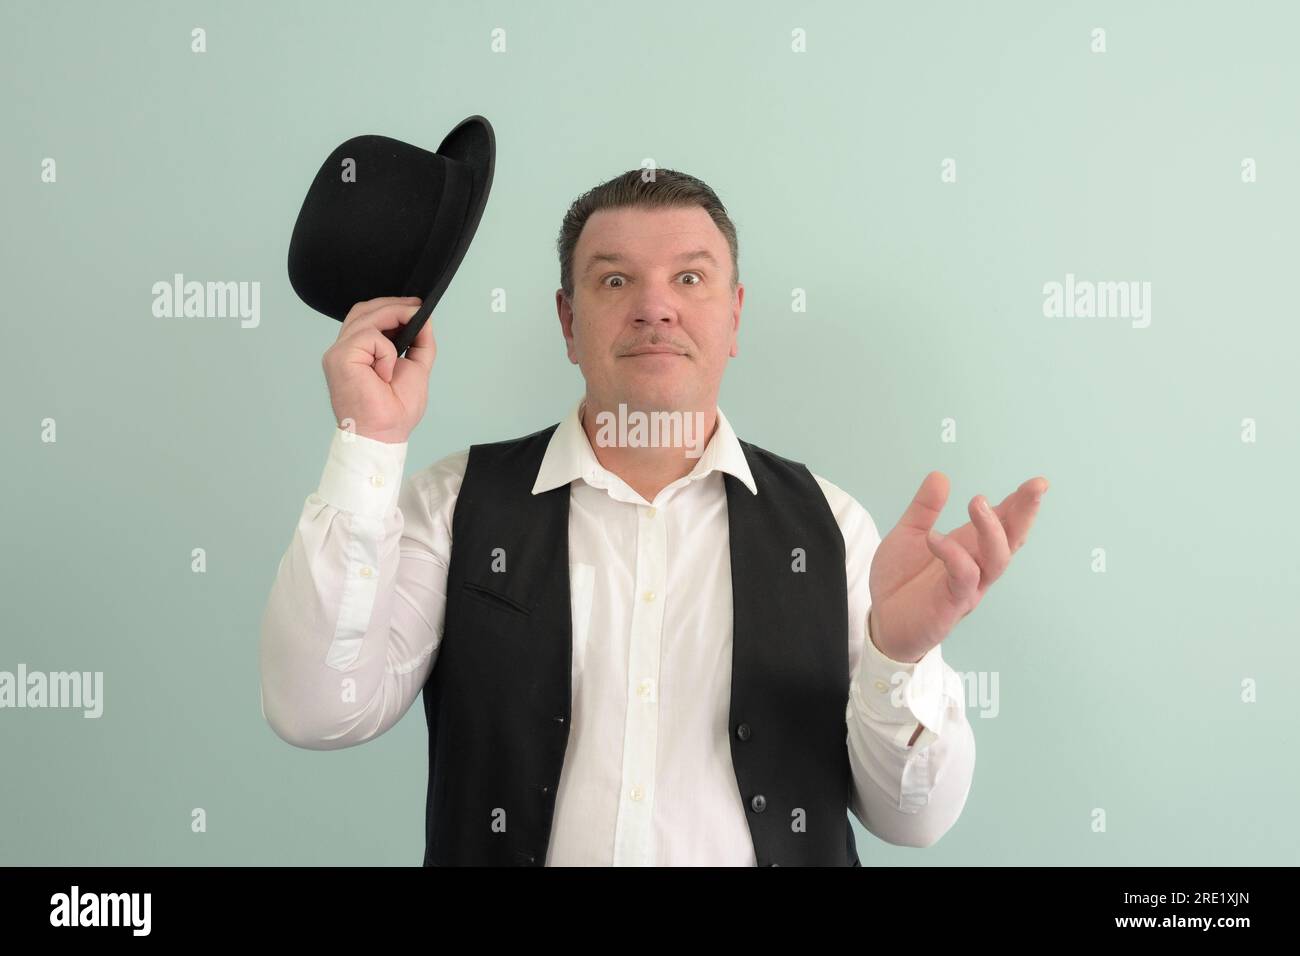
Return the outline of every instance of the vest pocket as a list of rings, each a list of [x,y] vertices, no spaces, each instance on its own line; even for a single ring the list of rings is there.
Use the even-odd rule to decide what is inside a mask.
[[[575,691],[578,686],[584,667],[594,595],[595,566],[588,564],[574,563],[569,566],[572,618],[572,684]]]
[[[501,593],[470,581],[463,581],[462,586],[463,592],[467,595],[478,599],[490,605],[506,611],[512,611],[525,616],[531,613],[530,609],[521,603]]]

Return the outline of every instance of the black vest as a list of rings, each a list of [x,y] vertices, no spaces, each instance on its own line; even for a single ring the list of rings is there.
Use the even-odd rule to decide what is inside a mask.
[[[570,730],[572,628],[568,542],[569,484],[535,495],[531,494],[554,425],[519,439],[472,446],[454,513],[443,637],[422,697],[430,736],[424,865],[543,865],[549,845],[555,800]],[[847,594],[844,539],[821,489],[805,466],[741,441],[758,493],[725,471],[733,604],[733,654],[729,722],[732,763],[759,865],[860,865],[848,812],[852,781],[847,748],[848,663]],[[506,571],[493,571],[495,549],[505,549]],[[796,549],[803,549],[806,570],[796,572]]]

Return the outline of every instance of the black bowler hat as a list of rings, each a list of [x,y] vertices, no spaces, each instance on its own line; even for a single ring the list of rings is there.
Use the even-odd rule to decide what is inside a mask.
[[[406,324],[389,333],[400,357],[407,350],[450,283],[475,234],[490,191],[494,171],[495,141],[492,127],[484,117],[473,114],[450,131],[435,152],[380,135],[359,135],[338,146],[322,164],[305,198],[293,230],[288,253],[288,274],[294,290],[308,306],[341,322],[357,302],[385,296],[419,296],[422,306]]]

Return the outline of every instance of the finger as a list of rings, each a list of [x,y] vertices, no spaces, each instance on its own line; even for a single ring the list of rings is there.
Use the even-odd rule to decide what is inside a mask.
[[[403,357],[398,361],[393,374],[393,383],[395,387],[410,379],[419,377],[428,378],[436,353],[436,345],[432,328],[432,316],[422,326]]]
[[[327,366],[332,363],[372,365],[385,382],[391,382],[397,357],[395,348],[384,330],[397,327],[410,319],[419,308],[418,300],[383,306],[368,313],[350,314],[348,321],[333,346],[327,350],[321,361]]]
[[[366,315],[386,306],[396,304],[406,304],[421,301],[419,296],[384,296],[370,299],[355,304],[349,314],[355,313],[360,316]]]
[[[1006,533],[1001,520],[993,512],[985,496],[978,495],[969,503],[968,510],[977,533],[977,552],[975,559],[980,568],[981,574],[979,588],[983,590],[1000,577],[1010,561],[1011,552]]]
[[[1016,491],[1007,496],[994,510],[1004,526],[1011,552],[1015,553],[1023,545],[1038,510],[1041,499],[1049,486],[1046,477],[1039,476],[1023,482]]]
[[[409,300],[395,302],[355,315],[340,333],[341,338],[360,329],[374,328],[382,330],[391,330],[403,324],[420,309],[420,301],[413,298]]]
[[[373,327],[384,328],[393,328],[402,323],[393,316],[403,316],[407,317],[417,311],[421,301],[418,297],[385,297],[356,304],[345,318],[339,335],[341,339],[357,328]]]
[[[376,331],[391,339],[396,336],[391,334],[391,330],[398,328],[412,318],[420,306],[413,304],[387,306],[357,318],[352,326],[341,331],[338,341],[342,348],[347,349],[352,338],[359,335],[364,336]]]
[[[949,490],[949,483],[947,478],[942,472],[932,471],[925,476],[920,487],[899,521],[898,525],[922,532],[930,531],[946,503]]]
[[[386,382],[391,382],[395,365],[398,358],[396,348],[390,339],[378,330],[370,329],[349,337],[343,357],[345,363],[360,364],[373,367],[376,373]]]
[[[968,551],[950,536],[941,535],[932,531],[927,533],[927,544],[930,550],[944,564],[949,591],[954,603],[961,605],[972,605],[977,600],[980,576],[980,568]]]

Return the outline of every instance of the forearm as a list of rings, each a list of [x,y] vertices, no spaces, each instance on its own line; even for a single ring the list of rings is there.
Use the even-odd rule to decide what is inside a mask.
[[[853,776],[853,811],[868,829],[882,839],[899,845],[927,846],[938,840],[960,817],[973,777],[975,743],[972,730],[966,718],[960,678],[943,660],[937,647],[916,662],[890,660],[872,641],[869,624],[862,659],[851,683],[846,715],[850,764]]]

